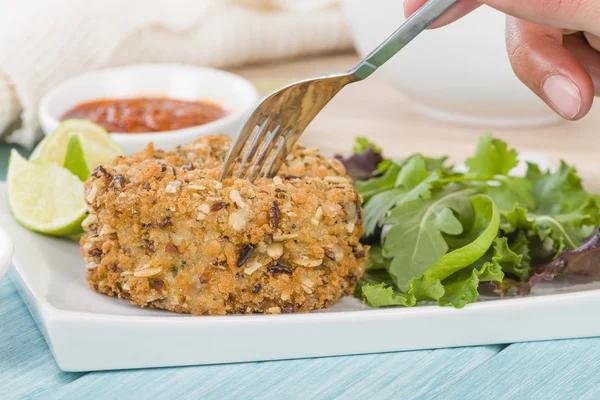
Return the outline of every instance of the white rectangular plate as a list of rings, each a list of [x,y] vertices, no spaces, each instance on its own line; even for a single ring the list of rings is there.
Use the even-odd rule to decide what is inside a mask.
[[[141,309],[124,301],[98,294],[90,290],[86,281],[84,264],[77,244],[68,240],[47,237],[33,233],[19,226],[9,214],[5,199],[6,184],[0,184],[0,224],[12,237],[14,244],[12,279],[44,335],[61,369],[68,371],[81,371],[208,364],[369,353],[595,336],[600,335],[600,319],[594,317],[600,304],[600,282],[580,280],[568,282],[564,281],[539,284],[530,296],[519,298],[487,298],[459,310],[435,305],[423,305],[412,308],[371,309],[352,298],[346,298],[330,309],[318,312],[280,315],[260,315],[196,317],[149,309]]]

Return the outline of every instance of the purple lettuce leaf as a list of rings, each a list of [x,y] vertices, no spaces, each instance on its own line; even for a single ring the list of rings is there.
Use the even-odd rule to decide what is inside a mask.
[[[377,170],[379,163],[383,161],[383,157],[371,147],[368,147],[359,153],[355,153],[347,158],[340,155],[336,155],[335,158],[342,162],[346,170],[346,173],[354,180],[367,180],[374,176],[374,174]]]
[[[600,277],[600,229],[596,229],[594,233],[577,249],[563,251],[559,257],[550,263],[541,268],[535,275],[530,278],[529,283],[530,288],[534,286],[543,280],[549,281],[553,279],[558,275],[565,275],[595,277]]]

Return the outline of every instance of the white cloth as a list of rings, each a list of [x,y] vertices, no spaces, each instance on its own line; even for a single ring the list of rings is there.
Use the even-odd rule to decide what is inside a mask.
[[[319,52],[333,51],[350,48],[351,42],[335,0],[65,0],[0,0],[0,89],[0,134],[4,133],[4,140],[32,147],[41,136],[37,120],[37,103],[46,91],[65,79],[90,70],[111,66],[143,62],[171,62],[223,67]],[[8,127],[21,126],[11,132]]]

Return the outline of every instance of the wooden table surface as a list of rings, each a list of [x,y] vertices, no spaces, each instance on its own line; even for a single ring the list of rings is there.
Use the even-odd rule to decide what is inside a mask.
[[[44,340],[9,280],[5,278],[0,284],[0,398],[149,398],[156,399],[187,398],[220,399],[255,398],[267,399],[296,398],[327,399],[331,398],[508,399],[535,399],[600,398],[600,338],[583,339],[394,353],[301,360],[144,370],[79,373],[65,373],[58,369]],[[354,136],[368,136],[382,146],[390,157],[399,157],[415,151],[433,155],[448,154],[457,161],[470,154],[483,128],[453,126],[427,120],[415,113],[410,103],[388,85],[374,78],[345,89],[319,116],[303,138],[304,143],[321,147],[328,152],[349,151]],[[553,158],[562,158],[590,171],[595,165],[596,127],[600,121],[599,108],[583,121],[540,128],[494,130],[495,134],[524,151],[541,151]],[[350,67],[356,59],[353,54],[302,60],[267,67],[249,67],[236,70],[266,90],[272,85]],[[5,176],[9,146],[0,146],[0,180]],[[499,326],[494,329],[519,329],[519,326]],[[377,340],[377,333],[373,332],[366,340]],[[165,338],[165,346],[177,338]]]

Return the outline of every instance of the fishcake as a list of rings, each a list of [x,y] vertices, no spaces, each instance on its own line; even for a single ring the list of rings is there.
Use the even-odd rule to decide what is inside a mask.
[[[86,232],[80,243],[87,270],[87,278],[93,290],[142,306],[198,315],[221,315],[259,312],[272,314],[313,310],[332,306],[343,296],[352,294],[358,279],[363,275],[368,251],[359,241],[363,231],[361,200],[340,161],[320,156],[317,150],[295,145],[276,178],[259,178],[253,183],[239,179],[229,179],[219,182],[218,177],[231,142],[228,136],[216,135],[202,138],[169,151],[155,150],[152,145],[129,157],[119,157],[109,164],[95,169],[84,185],[89,214],[82,224]]]

